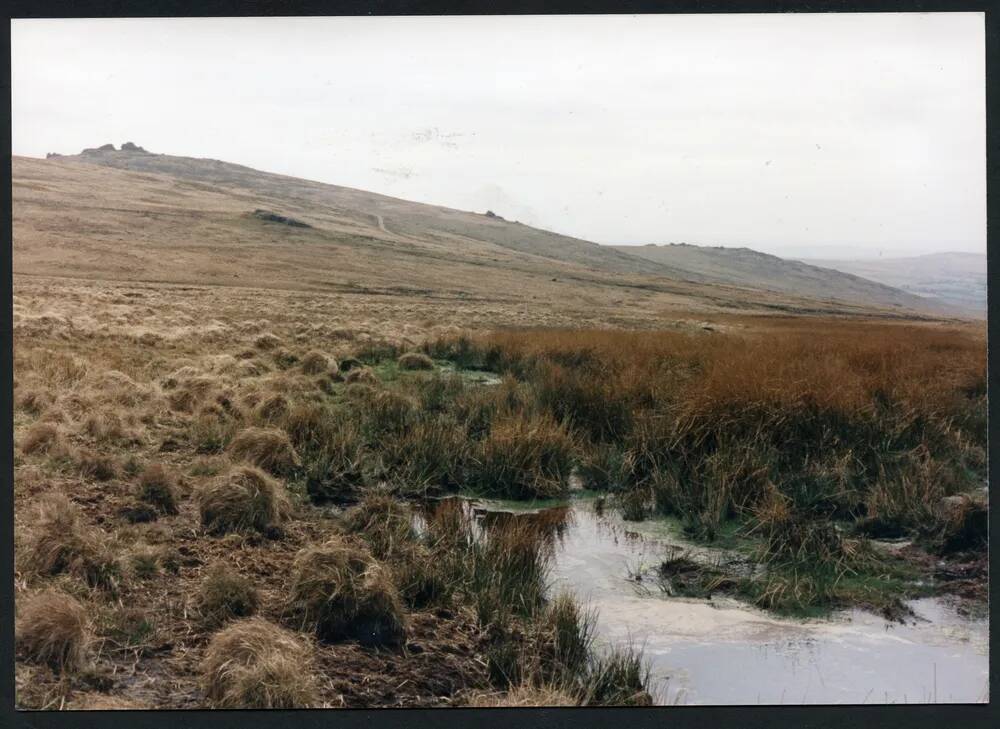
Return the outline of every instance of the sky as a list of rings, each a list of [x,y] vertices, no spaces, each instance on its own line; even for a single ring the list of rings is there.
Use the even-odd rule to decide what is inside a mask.
[[[748,247],[786,257],[885,257],[947,251],[986,252],[984,15],[980,13],[830,14],[328,18],[57,19],[12,21],[12,134],[14,155],[72,154],[99,144],[132,141],[153,152],[220,159],[270,171],[467,210],[484,211],[577,237],[609,244],[685,243]]]

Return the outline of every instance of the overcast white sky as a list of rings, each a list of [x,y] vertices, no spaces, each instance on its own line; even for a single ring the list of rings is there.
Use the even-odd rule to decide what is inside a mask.
[[[34,156],[132,140],[154,152],[222,159],[262,169],[464,209],[492,209],[502,216],[603,243],[692,243],[751,247],[785,256],[903,255],[947,250],[986,251],[984,15],[968,14],[879,14],[532,17],[12,20],[13,153]]]

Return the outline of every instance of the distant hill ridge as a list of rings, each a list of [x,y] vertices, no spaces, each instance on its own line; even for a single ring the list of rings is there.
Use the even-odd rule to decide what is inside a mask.
[[[735,248],[702,246],[684,243],[658,245],[652,244],[637,246],[614,246],[618,251],[687,272],[705,282],[725,283],[737,286],[763,289],[821,300],[866,301],[885,306],[932,308],[943,312],[947,308],[911,293],[905,292],[891,286],[848,273],[783,258],[744,247]]]
[[[382,215],[386,227],[395,232],[416,235],[433,231],[465,236],[473,233],[475,238],[516,251],[579,263],[607,271],[656,274],[664,273],[663,267],[619,253],[610,247],[505,220],[499,216],[474,213],[408,201],[376,193],[261,171],[241,165],[207,158],[196,158],[150,153],[140,147],[126,149],[127,144],[117,151],[112,143],[86,149],[78,155],[49,155],[50,159],[98,164],[121,169],[170,175],[174,177],[218,185],[243,187],[268,194],[356,211],[367,210],[369,215]],[[675,278],[683,278],[683,271],[674,271]]]
[[[233,285],[261,285],[283,288],[473,297],[500,301],[571,302],[575,305],[637,306],[651,314],[686,307],[692,311],[722,310],[908,315],[941,313],[939,304],[883,284],[746,249],[720,249],[695,246],[607,246],[505,220],[502,209],[491,215],[413,202],[371,192],[275,174],[217,160],[152,153],[129,141],[119,149],[108,143],[73,155],[48,154],[45,160],[14,157],[15,272]]]
[[[868,278],[940,302],[981,318],[985,317],[987,308],[987,261],[985,253],[963,252],[942,252],[915,256],[847,260],[825,259],[819,260],[803,259],[808,263]]]

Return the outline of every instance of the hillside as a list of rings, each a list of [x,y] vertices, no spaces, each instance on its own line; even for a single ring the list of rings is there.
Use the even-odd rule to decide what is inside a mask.
[[[46,160],[13,157],[14,269],[16,274],[184,284],[219,285],[348,294],[406,296],[451,301],[517,304],[527,318],[530,308],[554,308],[611,322],[628,320],[651,326],[684,312],[697,316],[717,312],[764,313],[781,312],[909,316],[926,307],[920,298],[864,281],[838,301],[845,289],[767,289],[767,280],[718,276],[650,256],[648,249],[616,249],[481,214],[410,202],[368,192],[273,174],[226,162],[148,153],[140,148],[117,150],[107,147],[69,156],[52,155]]]
[[[925,297],[939,301],[978,317],[985,317],[987,300],[987,262],[985,254],[958,252],[946,252],[910,257],[884,258],[868,260],[806,260],[805,262],[867,278]]]
[[[618,251],[678,270],[691,279],[707,283],[721,283],[826,301],[838,301],[881,306],[936,310],[941,313],[948,313],[948,308],[939,303],[921,298],[916,291],[906,292],[850,271],[844,272],[783,258],[746,248],[709,247],[686,244],[615,246]]]

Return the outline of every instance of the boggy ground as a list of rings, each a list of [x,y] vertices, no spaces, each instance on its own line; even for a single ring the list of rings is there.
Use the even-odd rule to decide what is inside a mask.
[[[433,518],[394,508],[391,479],[367,456],[356,471],[318,473],[319,453],[351,444],[341,437],[363,412],[381,412],[372,398],[383,389],[378,379],[404,376],[439,379],[417,356],[372,370],[352,365],[351,356],[384,341],[412,350],[422,338],[477,328],[484,317],[517,319],[517,312],[485,312],[473,306],[436,312],[432,303],[395,299],[295,296],[280,292],[119,284],[19,278],[15,293],[15,499],[18,705],[24,708],[174,708],[253,706],[425,706],[546,702],[569,703],[638,703],[648,700],[639,659],[631,654],[590,655],[587,616],[573,602],[543,600],[541,544],[532,535],[493,539],[491,549],[472,537],[467,516],[451,518],[448,541],[438,540]],[[367,444],[393,442],[366,423]],[[381,542],[381,524],[393,523],[391,546]],[[330,494],[316,492],[342,477],[344,489]],[[212,655],[239,656],[234,664],[212,664]]]
[[[462,306],[388,297],[310,296],[281,292],[19,278],[15,283],[15,500],[19,705],[26,708],[631,704],[648,702],[642,657],[627,647],[607,655],[593,650],[588,613],[567,596],[545,596],[546,528],[475,528],[464,510],[432,498],[459,490],[518,499],[562,495],[576,476],[629,518],[678,517],[695,539],[739,541],[765,569],[736,577],[664,564],[664,577],[690,591],[728,589],[768,609],[802,611],[859,603],[891,612],[902,596],[957,583],[975,600],[985,582],[985,513],[977,493],[985,478],[985,347],[981,330],[957,325],[750,317],[684,322],[655,333],[585,329],[569,314]],[[909,537],[901,556],[871,545],[871,537]]]

